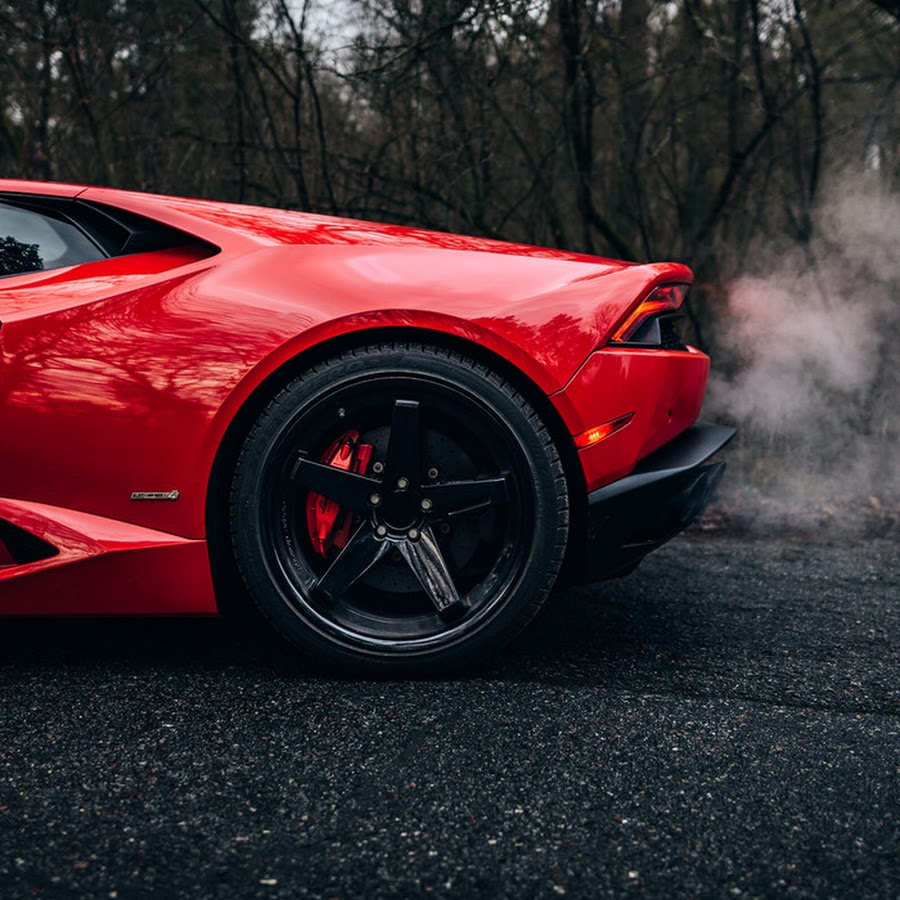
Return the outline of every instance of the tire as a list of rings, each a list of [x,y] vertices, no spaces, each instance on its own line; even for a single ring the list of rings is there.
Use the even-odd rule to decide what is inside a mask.
[[[278,631],[302,652],[330,669],[388,675],[438,674],[483,660],[514,637],[533,617],[551,589],[563,559],[568,529],[568,501],[564,471],[549,432],[522,394],[493,371],[457,353],[421,344],[391,343],[350,351],[305,371],[269,403],[246,438],[235,469],[229,508],[234,556],[254,602]]]

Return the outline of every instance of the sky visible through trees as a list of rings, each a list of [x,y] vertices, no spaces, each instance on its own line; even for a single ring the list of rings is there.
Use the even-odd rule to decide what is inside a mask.
[[[641,260],[672,259],[688,262],[698,275],[688,310],[693,341],[716,353],[715,413],[740,417],[746,448],[770,463],[759,485],[790,469],[796,447],[821,447],[823,438],[811,421],[798,437],[795,423],[815,419],[786,402],[754,403],[751,396],[806,398],[807,409],[844,410],[841,444],[813,454],[816,483],[834,479],[862,433],[873,446],[853,488],[862,497],[896,492],[898,423],[896,334],[900,326],[896,249],[900,241],[900,5],[894,0],[418,0],[117,0],[0,0],[0,171],[4,176],[73,181],[287,207],[450,230]],[[867,362],[842,379],[822,369],[822,356],[842,354],[834,329],[851,308],[850,348]],[[779,308],[790,334],[799,316],[816,351],[792,359],[777,320]]]

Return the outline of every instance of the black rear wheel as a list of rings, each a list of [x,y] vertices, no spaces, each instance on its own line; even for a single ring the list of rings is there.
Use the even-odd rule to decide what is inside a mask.
[[[235,472],[230,505],[234,554],[253,598],[266,616],[290,641],[322,662],[340,668],[402,674],[437,672],[470,663],[510,640],[536,612],[552,586],[562,560],[567,533],[568,509],[564,475],[553,441],[533,409],[511,385],[491,371],[458,354],[423,345],[389,344],[349,352],[305,372],[269,403],[246,440]]]

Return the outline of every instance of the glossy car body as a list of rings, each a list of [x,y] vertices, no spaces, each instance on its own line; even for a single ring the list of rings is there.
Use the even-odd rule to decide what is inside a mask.
[[[709,359],[696,349],[610,342],[617,330],[659,286],[690,284],[691,272],[678,264],[637,265],[575,254],[406,228],[242,206],[87,187],[0,180],[0,203],[125,212],[178,231],[181,240],[71,266],[6,275],[0,285],[0,614],[213,614],[218,611],[207,544],[221,511],[216,500],[238,442],[254,416],[286,377],[323,358],[374,340],[408,338],[448,347],[497,370],[534,403],[559,448],[571,494],[573,525],[566,565],[573,576],[610,574],[643,552],[616,555],[623,540],[588,549],[584,536],[607,531],[602,494],[653,455],[695,424],[703,398]],[[731,436],[721,429],[694,455],[681,453],[653,471],[686,472],[695,492],[655,534],[634,534],[645,551],[682,526],[686,507],[705,503],[714,472],[705,471],[702,490],[695,487],[701,463]],[[606,438],[591,442],[591,430],[624,417],[630,420]],[[53,549],[44,554],[27,544],[29,535]],[[668,498],[686,489],[685,478],[662,493]]]

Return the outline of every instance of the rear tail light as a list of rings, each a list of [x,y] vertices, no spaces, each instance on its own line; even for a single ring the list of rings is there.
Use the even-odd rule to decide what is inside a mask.
[[[624,343],[631,341],[644,324],[651,318],[665,314],[671,314],[680,308],[688,292],[689,285],[683,284],[661,285],[654,289],[625,320],[615,332],[611,340],[615,342]]]

